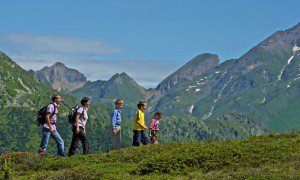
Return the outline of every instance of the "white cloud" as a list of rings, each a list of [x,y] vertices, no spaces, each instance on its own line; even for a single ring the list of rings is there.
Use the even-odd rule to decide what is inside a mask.
[[[102,59],[84,58],[80,58],[72,56],[51,54],[47,54],[43,55],[35,54],[9,53],[8,55],[23,68],[27,70],[31,69],[35,70],[39,70],[46,66],[52,66],[56,62],[60,62],[64,63],[67,67],[71,68],[76,69],[82,73],[86,76],[88,80],[92,81],[101,80],[107,80],[117,73],[125,72],[137,82],[137,83],[146,88],[153,88],[157,86],[159,82],[160,82],[170,74],[175,71],[177,67],[170,61],[159,61],[151,60],[147,61],[135,60],[110,60]]]
[[[79,38],[59,36],[49,35],[43,35],[28,33],[0,33],[0,45],[8,47],[13,47],[21,51],[28,51],[32,53],[46,53],[69,54],[71,53],[76,54],[110,54],[123,52],[120,48],[113,46],[107,44],[99,40],[84,38]]]
[[[62,62],[68,67],[76,69],[85,75],[87,79],[92,81],[101,80],[107,80],[117,73],[125,72],[144,88],[154,88],[160,82],[177,68],[172,61],[162,61],[150,60],[146,61],[136,60],[110,60],[98,58],[89,58],[92,57],[100,57],[104,54],[111,54],[120,53],[121,49],[116,47],[110,46],[98,40],[85,39],[81,38],[74,38],[54,36],[38,35],[25,33],[3,34],[0,34],[0,50],[2,50],[6,53],[23,68],[27,70],[31,69],[35,70],[39,70],[46,66],[51,66],[56,62]]]

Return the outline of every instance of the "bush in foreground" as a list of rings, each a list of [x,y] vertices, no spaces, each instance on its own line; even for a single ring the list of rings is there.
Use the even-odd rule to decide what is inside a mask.
[[[7,165],[11,172],[11,176],[37,179],[40,178],[54,179],[58,178],[69,179],[87,178],[92,179],[104,178],[111,179],[138,178],[146,179],[157,178],[208,178],[235,178],[240,179],[251,178],[274,178],[274,177],[294,179],[300,178],[300,132],[292,132],[294,133],[277,134],[273,134],[258,136],[253,136],[242,140],[238,140],[214,142],[197,142],[167,143],[163,145],[151,145],[140,147],[127,148],[120,151],[82,156],[77,155],[70,158],[50,157],[40,157],[33,154],[29,155],[23,155],[16,159],[16,154],[10,154]],[[2,161],[6,157],[1,157]],[[2,167],[2,175],[4,171]]]

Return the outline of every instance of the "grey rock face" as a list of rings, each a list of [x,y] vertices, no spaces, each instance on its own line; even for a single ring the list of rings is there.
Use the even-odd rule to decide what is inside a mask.
[[[31,71],[36,77],[54,89],[58,90],[62,90],[68,92],[83,87],[87,80],[85,76],[77,70],[66,67],[63,63],[58,62],[53,65],[53,66],[49,67],[45,67],[41,70],[34,72],[34,73]]]
[[[157,86],[156,90],[165,95],[168,91],[182,80],[187,79],[193,79],[193,78],[202,74],[206,72],[210,69],[220,64],[219,58],[217,55],[213,54],[206,53],[197,56],[183,66],[165,79]]]

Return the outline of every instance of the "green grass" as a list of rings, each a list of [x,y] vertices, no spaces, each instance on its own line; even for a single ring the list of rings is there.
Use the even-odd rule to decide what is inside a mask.
[[[130,148],[125,148],[118,152],[101,153],[83,156],[78,155],[71,158],[38,157],[33,154],[25,154],[11,153],[7,163],[8,167],[6,170],[11,178],[52,179],[97,179],[101,178],[108,179],[185,179],[193,178],[198,179],[233,179],[281,179],[285,178],[290,179],[300,179],[300,132],[293,132],[291,133],[262,135],[249,137],[241,140],[237,140],[214,142],[194,142],[168,143],[161,145],[152,145]],[[2,168],[1,174],[4,176],[4,169]],[[17,155],[23,158],[16,158]],[[4,157],[1,157],[3,162]]]

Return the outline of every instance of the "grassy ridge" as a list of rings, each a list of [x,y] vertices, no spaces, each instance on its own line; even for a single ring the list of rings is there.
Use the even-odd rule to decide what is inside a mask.
[[[136,148],[127,148],[117,152],[104,153],[85,156],[75,156],[71,158],[53,158],[49,157],[41,158],[34,155],[19,155],[23,158],[15,158],[16,154],[11,154],[8,160],[8,166],[10,173],[10,177],[37,178],[47,178],[51,179],[62,178],[68,179],[79,178],[99,179],[100,178],[113,179],[136,178],[147,179],[158,178],[162,179],[171,178],[204,178],[211,179],[222,178],[229,179],[234,178],[238,179],[251,178],[277,178],[300,179],[300,132],[292,132],[294,133],[277,134],[273,134],[258,136],[254,136],[241,140],[237,140],[214,142],[194,142],[168,143],[156,146],[152,145]],[[4,175],[3,167],[2,169],[2,175]]]

